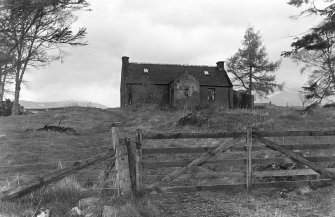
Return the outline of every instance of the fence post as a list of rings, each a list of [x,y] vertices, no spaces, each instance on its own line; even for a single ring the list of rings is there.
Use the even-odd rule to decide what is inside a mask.
[[[130,192],[131,188],[131,183],[129,171],[129,164],[127,154],[127,150],[126,139],[121,137],[115,145],[115,146],[116,155],[115,153],[116,158],[115,164],[116,172],[116,184],[121,194],[125,193]]]
[[[104,190],[105,186],[106,188],[106,183],[115,165],[116,160],[114,159],[106,163],[104,171],[103,179],[101,185],[101,190]],[[115,148],[119,142],[118,133],[118,129],[115,124],[113,124],[111,129],[112,137],[112,145],[111,149],[114,149],[115,151]]]
[[[246,149],[247,151],[247,155],[246,172],[246,183],[247,191],[249,192],[252,188],[252,130],[249,126],[247,129],[247,135],[246,139],[247,145]]]
[[[142,138],[143,136],[142,131],[141,129],[137,129],[136,132],[136,190],[138,194],[142,189]]]
[[[136,147],[134,143],[131,143],[130,138],[127,138],[126,141],[128,156],[129,172],[131,184],[131,188],[133,195],[137,196],[136,195]]]

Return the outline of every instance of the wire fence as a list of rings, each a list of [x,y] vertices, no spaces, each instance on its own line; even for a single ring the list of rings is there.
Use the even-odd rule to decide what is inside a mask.
[[[20,138],[8,138],[4,137],[0,138],[0,187],[18,185],[23,182],[39,177],[57,170],[73,166],[81,162],[93,159],[98,155],[107,152],[113,148],[112,141],[112,136],[110,131],[102,130],[89,135],[86,134],[82,135],[50,135],[46,134],[41,136],[33,137],[26,137],[20,136]],[[77,182],[86,187],[98,187],[106,189],[114,189],[115,170],[109,168],[110,171],[107,171],[110,160],[93,165],[85,169],[80,170],[72,177]],[[106,182],[106,172],[110,173],[106,184],[101,185],[102,181]]]

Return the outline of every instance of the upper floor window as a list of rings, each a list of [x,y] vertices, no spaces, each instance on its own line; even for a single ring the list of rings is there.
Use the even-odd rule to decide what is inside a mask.
[[[215,88],[208,88],[208,101],[215,101]]]

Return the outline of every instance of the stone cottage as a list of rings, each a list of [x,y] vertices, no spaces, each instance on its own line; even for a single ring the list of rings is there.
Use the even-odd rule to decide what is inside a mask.
[[[129,62],[129,57],[122,57],[121,82],[121,86],[120,90],[121,94],[120,101],[122,107],[143,102],[160,104],[161,105],[169,105],[173,107],[180,108],[199,106],[208,106],[233,108],[233,86],[225,70],[223,61],[217,62],[217,66],[204,66],[186,65],[164,64],[140,63]]]

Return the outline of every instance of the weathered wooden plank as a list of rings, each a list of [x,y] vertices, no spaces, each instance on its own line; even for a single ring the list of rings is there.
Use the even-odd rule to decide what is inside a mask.
[[[307,166],[319,173],[324,175],[329,178],[334,179],[335,179],[335,173],[330,172],[318,165],[298,155],[289,150],[287,150],[281,147],[277,144],[267,139],[261,137],[256,134],[254,134],[254,138],[266,145],[288,156],[297,161],[302,163]]]
[[[165,187],[161,187],[159,190],[160,193],[165,193],[186,192],[207,191],[218,191],[245,190],[246,186],[243,182],[243,184],[221,185],[196,186],[183,186]],[[324,179],[326,180],[314,180],[308,181],[310,180],[294,181],[271,182],[255,183],[253,185],[253,189],[270,188],[291,188],[303,186],[308,185],[310,185],[314,183],[318,183],[320,185],[330,185],[334,184],[334,180]]]
[[[287,145],[279,145],[285,149],[290,150],[305,150],[324,149],[330,149],[335,148],[335,143],[331,144],[332,143],[327,143],[323,144],[305,144]],[[253,146],[253,147],[252,151],[274,150],[272,148],[265,146]],[[235,147],[230,151],[244,151],[242,150],[246,147]]]
[[[143,153],[143,155],[154,154],[182,154],[199,153],[203,153],[215,149],[215,147],[193,147],[187,148],[183,147],[181,148],[177,148],[173,147],[175,148],[146,148],[142,149]],[[282,145],[280,146],[288,150],[299,150],[320,149],[328,149],[335,148],[335,144],[332,144],[329,143],[325,144],[308,144],[286,145]],[[236,152],[246,151],[246,146],[235,146],[231,148],[230,147],[229,151]],[[272,148],[265,146],[253,146],[252,149],[254,151],[273,150]]]
[[[210,159],[217,155],[219,153],[223,152],[231,147],[235,145],[236,141],[240,139],[240,137],[238,137],[220,145],[214,150],[208,152],[202,155],[198,158],[194,160],[183,168],[178,169],[164,177],[163,179],[158,182],[154,183],[147,187],[147,190],[152,190],[157,188],[162,184],[165,182],[172,180],[180,175],[184,173],[193,167],[200,165]]]
[[[128,157],[129,173],[131,185],[131,188],[133,195],[137,195],[137,189],[136,184],[137,180],[136,175],[137,177],[136,170],[136,148],[135,146],[136,144],[130,142],[130,138],[127,138],[126,141]]]
[[[274,177],[296,176],[318,175],[318,173],[311,169],[296,169],[292,170],[281,170],[259,171],[253,171],[252,178]],[[181,175],[176,179],[178,180],[195,179],[195,180],[202,179],[215,179],[227,177],[234,178],[243,178],[246,176],[245,173],[241,172],[212,172],[208,173],[204,173],[186,174]],[[150,182],[159,180],[165,176],[166,175],[148,175],[144,177],[145,180]],[[329,171],[334,172],[335,172],[335,168],[328,168]]]
[[[335,131],[271,131],[265,132],[267,131],[262,131],[260,132],[253,132],[256,134],[261,137],[284,137],[301,136],[335,136]]]
[[[245,132],[229,132],[209,133],[155,133],[147,132],[143,134],[143,139],[177,139],[196,138],[230,138],[239,137],[245,134]]]
[[[191,162],[192,161],[144,161],[142,165],[143,165],[143,168],[148,169],[153,169],[165,167],[181,167],[185,166]],[[207,161],[201,164],[204,165],[245,165],[246,163],[246,159],[226,159],[224,160],[219,160]],[[270,163],[281,164],[286,163],[293,162],[291,159],[287,158],[256,158],[252,159],[252,164],[272,164]],[[304,158],[312,162],[330,162],[335,161],[335,156],[332,156],[328,157],[308,157]]]
[[[127,151],[126,138],[119,138],[119,141],[116,146],[115,154],[117,158],[115,163],[116,173],[116,184],[119,188],[121,192],[126,193],[124,192],[129,192],[131,189],[131,182],[129,170],[129,164],[128,160]]]
[[[194,148],[143,148],[142,151],[143,155],[152,154],[173,154],[198,153],[202,153],[213,150],[217,147],[196,147]]]
[[[207,173],[203,173],[187,174],[183,174],[179,176],[176,178],[177,180],[196,179],[214,179],[228,177],[234,177],[243,178],[245,177],[245,173],[241,172],[209,172]],[[165,175],[147,175],[143,178],[146,180],[153,181],[157,181],[163,178],[164,178]]]
[[[142,187],[143,174],[142,163],[142,131],[141,129],[137,129],[136,134],[136,187],[137,193],[141,191]]]
[[[257,178],[264,177],[272,177],[291,176],[301,176],[312,175],[316,175],[320,174],[311,169],[295,169],[293,170],[279,170],[261,171],[253,171],[253,177],[259,177]],[[328,171],[335,172],[335,168],[327,168]]]
[[[113,150],[114,151],[109,151],[109,152],[102,155],[99,155],[94,158],[90,160],[80,162],[76,162],[72,167],[66,168],[56,171],[54,171],[42,176],[38,176],[31,180],[23,183],[21,185],[14,187],[11,188],[1,192],[0,194],[0,198],[3,199],[13,199],[31,192],[36,190],[44,186],[57,181],[65,177],[75,173],[79,171],[92,165],[97,164],[111,158],[115,157],[115,151]]]
[[[143,139],[176,139],[197,138],[227,138],[238,137],[244,134],[246,132],[228,132],[206,133],[157,133],[147,132],[143,135]],[[281,137],[302,136],[335,136],[335,131],[271,131],[265,132],[267,131],[258,132],[256,131],[257,134],[262,137]]]

